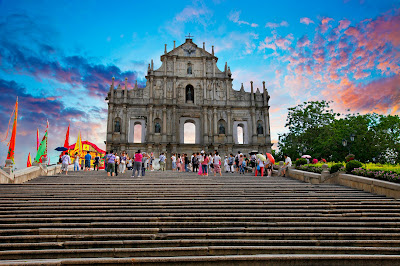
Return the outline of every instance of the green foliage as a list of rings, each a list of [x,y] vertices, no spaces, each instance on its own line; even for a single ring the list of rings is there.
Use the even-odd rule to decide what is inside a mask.
[[[371,162],[390,163],[394,164],[400,162],[400,116],[369,114],[362,115],[356,114],[339,115],[332,110],[329,105],[332,102],[322,101],[310,101],[288,109],[288,113],[286,126],[290,132],[279,135],[279,145],[280,152],[288,154],[292,159],[300,157],[301,154],[308,154],[317,159],[325,158],[329,161],[343,161],[350,152],[361,162]],[[343,140],[347,140],[347,147],[342,145]],[[355,135],[354,142],[350,138],[351,133]]]
[[[352,173],[350,172],[354,170],[353,169],[357,168],[361,168],[362,167],[362,163],[358,161],[354,160],[352,160],[346,163],[346,172],[348,173]]]
[[[316,166],[312,164],[306,164],[304,165],[296,166],[296,169],[304,171],[318,173],[322,173],[323,170],[322,167]]]
[[[343,167],[345,166],[341,163],[337,163],[337,164],[332,165],[330,169],[330,172],[331,174],[337,172]]]
[[[295,165],[298,166],[302,165],[307,164],[307,160],[303,158],[299,158],[301,159],[295,161]]]

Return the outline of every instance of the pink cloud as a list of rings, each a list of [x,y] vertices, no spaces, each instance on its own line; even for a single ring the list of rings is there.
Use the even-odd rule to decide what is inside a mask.
[[[340,20],[339,23],[338,30],[340,31],[349,27],[350,23],[350,21],[346,20]]]
[[[308,25],[312,23],[313,23],[315,22],[310,19],[311,18],[306,17],[302,17],[304,18],[300,18],[300,23]]]
[[[279,23],[269,22],[267,22],[265,26],[266,28],[270,28],[274,29],[280,27],[288,27],[289,25],[287,21],[283,21]]]

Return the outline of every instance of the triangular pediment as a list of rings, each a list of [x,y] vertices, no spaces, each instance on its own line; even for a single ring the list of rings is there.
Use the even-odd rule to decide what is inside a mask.
[[[170,56],[189,57],[204,57],[214,58],[218,61],[218,58],[205,50],[197,46],[192,40],[193,39],[186,39],[185,43],[184,43],[172,50],[165,54],[161,56],[161,58],[165,56]]]

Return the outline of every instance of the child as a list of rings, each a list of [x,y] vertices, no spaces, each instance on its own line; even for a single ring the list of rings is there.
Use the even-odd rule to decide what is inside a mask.
[[[246,160],[243,160],[241,165],[240,166],[240,174],[245,174],[246,164]]]

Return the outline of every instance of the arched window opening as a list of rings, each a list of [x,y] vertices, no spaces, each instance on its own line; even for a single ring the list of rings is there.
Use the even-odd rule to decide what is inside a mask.
[[[195,144],[196,142],[196,127],[194,123],[192,122],[185,122],[184,127],[184,144]]]
[[[238,144],[244,144],[244,126],[241,124],[240,123],[237,127],[237,136]]]
[[[187,74],[191,75],[192,73],[192,64],[189,62],[187,66]]]
[[[115,118],[114,127],[114,132],[119,132],[120,134],[121,130],[121,125],[120,118]]]
[[[142,143],[142,127],[141,123],[135,123],[134,128],[134,143]]]
[[[193,103],[194,101],[194,87],[190,84],[186,86],[186,102]]]

